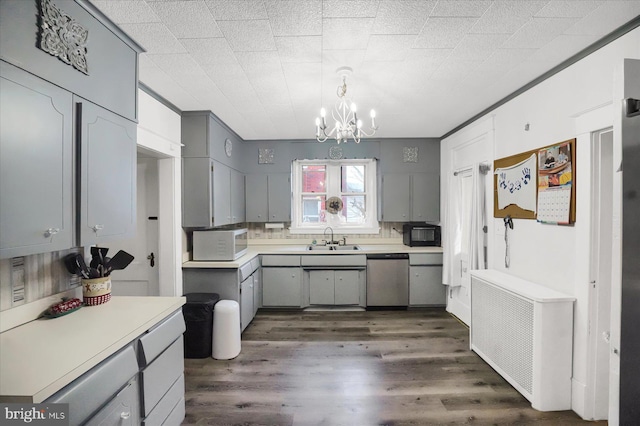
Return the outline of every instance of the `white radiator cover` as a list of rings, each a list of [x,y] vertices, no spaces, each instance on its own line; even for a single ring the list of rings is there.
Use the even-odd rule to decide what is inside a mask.
[[[574,298],[539,285],[495,270],[477,270],[471,272],[471,316],[470,335],[471,349],[479,355],[532,403],[533,408],[543,411],[571,410],[572,343],[573,329],[573,308]]]

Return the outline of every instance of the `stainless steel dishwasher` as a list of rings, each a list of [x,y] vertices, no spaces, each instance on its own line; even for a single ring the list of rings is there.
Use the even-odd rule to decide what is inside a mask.
[[[367,254],[367,277],[366,281],[367,285],[367,307],[380,307],[387,306],[392,307],[408,305],[409,280],[409,258],[408,254],[391,253],[387,254]]]

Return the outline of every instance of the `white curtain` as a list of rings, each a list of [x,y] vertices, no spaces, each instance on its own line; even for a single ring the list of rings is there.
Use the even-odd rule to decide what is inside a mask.
[[[471,190],[470,211],[462,212],[464,204],[463,199],[463,173],[454,174],[449,180],[449,196],[445,207],[443,249],[443,284],[453,287],[469,285],[469,270],[476,269],[486,269],[486,235],[485,228],[486,224],[485,183],[486,175],[480,172],[480,165],[476,164],[472,167],[471,174],[472,186]],[[467,246],[467,252],[463,254],[463,246]],[[467,235],[461,235],[464,228]],[[463,244],[463,239],[467,239],[467,244]],[[469,173],[467,168],[466,176],[468,180]]]
[[[461,208],[463,193],[461,176],[454,175],[449,178],[447,203],[445,204],[445,208],[443,225],[444,235],[442,243],[443,247],[443,284],[453,287],[461,286],[460,267],[459,269],[462,246],[462,221]]]
[[[472,190],[470,226],[469,241],[469,262],[468,266],[470,270],[479,269],[486,269],[486,225],[485,186],[486,174],[480,171],[481,165],[476,163],[472,170]]]

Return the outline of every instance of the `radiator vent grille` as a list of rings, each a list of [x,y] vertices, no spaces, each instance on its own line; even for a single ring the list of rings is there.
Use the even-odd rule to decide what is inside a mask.
[[[474,280],[472,296],[472,340],[475,346],[488,357],[509,376],[531,395],[532,392],[533,364],[533,303],[500,289],[479,280]]]

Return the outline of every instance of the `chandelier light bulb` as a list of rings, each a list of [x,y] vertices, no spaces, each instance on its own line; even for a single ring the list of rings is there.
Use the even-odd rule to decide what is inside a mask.
[[[361,129],[362,125],[362,120],[357,120],[357,128],[360,129]]]
[[[350,106],[351,111],[355,113],[356,111],[357,113],[357,108],[355,103],[351,103],[351,108]]]
[[[315,119],[315,123],[316,127],[319,127],[320,125],[320,120],[317,116]]]
[[[321,108],[320,113],[321,117],[324,118],[326,117],[326,112],[325,108]]]
[[[376,116],[376,114],[374,110],[372,109],[370,112],[370,116],[373,120]]]

